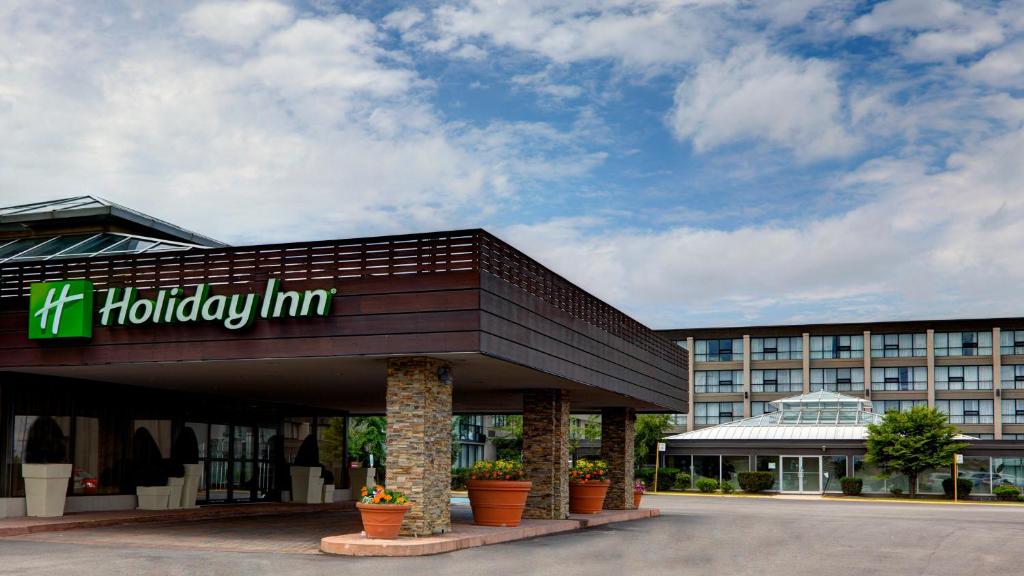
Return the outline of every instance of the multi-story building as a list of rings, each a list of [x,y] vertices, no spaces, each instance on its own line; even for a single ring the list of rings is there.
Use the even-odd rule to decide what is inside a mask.
[[[690,431],[764,413],[774,409],[770,402],[785,397],[822,390],[871,399],[875,412],[906,410],[917,404],[932,406],[944,412],[966,434],[984,440],[1024,440],[1024,318],[790,325],[666,330],[660,333],[690,351],[690,413],[676,418],[677,431]]]

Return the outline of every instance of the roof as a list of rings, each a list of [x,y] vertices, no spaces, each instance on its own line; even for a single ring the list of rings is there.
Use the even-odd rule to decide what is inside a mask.
[[[20,225],[28,227],[35,224],[82,218],[106,218],[119,219],[153,231],[152,236],[166,236],[173,240],[197,246],[214,247],[223,247],[224,243],[185,229],[170,223],[117,204],[96,196],[84,195],[48,201],[37,202],[5,207],[0,207],[0,225]]]
[[[181,251],[208,247],[199,245],[122,233],[101,232],[97,233],[63,234],[52,236],[36,236],[6,240],[0,240],[0,263],[73,258],[87,258],[101,256]]]
[[[867,399],[848,396],[828,391],[817,391],[810,393],[773,401],[769,404],[777,407],[776,411],[667,437],[666,440],[692,441],[697,440],[863,440],[867,438],[867,425],[881,422],[884,416],[871,412],[871,402]],[[961,440],[971,438],[966,436],[960,436]]]

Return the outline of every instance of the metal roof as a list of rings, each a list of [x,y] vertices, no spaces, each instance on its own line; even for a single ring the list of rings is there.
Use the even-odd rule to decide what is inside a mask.
[[[4,207],[0,207],[0,225],[9,224],[29,226],[33,223],[77,218],[98,217],[110,217],[123,220],[153,230],[157,235],[161,234],[169,236],[178,241],[200,246],[213,247],[224,247],[224,243],[218,241],[96,196],[87,195]]]
[[[812,393],[776,400],[770,403],[778,408],[776,411],[675,435],[669,436],[665,440],[863,440],[867,438],[867,425],[881,422],[884,416],[870,411],[872,406],[869,400],[844,395],[828,391],[817,391]],[[972,439],[961,434],[960,439]]]
[[[100,256],[180,251],[207,247],[200,245],[146,237],[137,235],[107,232],[94,233],[70,234],[22,238],[6,241],[0,240],[0,263],[71,258],[87,258]]]

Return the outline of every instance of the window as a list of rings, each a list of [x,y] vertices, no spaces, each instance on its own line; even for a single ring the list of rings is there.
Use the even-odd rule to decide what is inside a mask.
[[[694,375],[695,381],[695,392],[700,393],[720,393],[741,392],[743,383],[743,370],[736,370],[734,371],[695,371]]]
[[[916,406],[927,406],[927,400],[921,399],[919,400],[877,400],[872,402],[874,412],[878,414],[883,414],[896,411],[905,412]]]
[[[1000,350],[1002,355],[1024,355],[1024,330],[1002,330],[1000,334]]]
[[[1006,389],[1024,389],[1024,365],[1003,365],[1001,368],[1001,388]]]
[[[731,361],[743,360],[743,343],[742,339],[718,339],[714,340],[695,340],[695,361],[700,362]]]
[[[992,389],[992,366],[936,366],[934,370],[935,376],[935,390],[985,390]]]
[[[1013,440],[1017,441],[1024,440],[1024,434],[1013,434],[1015,433],[1005,434],[1001,435],[1003,440]]]
[[[803,343],[801,335],[794,337],[765,337],[751,338],[751,360],[789,360],[802,359],[802,351]]]
[[[990,356],[992,352],[992,332],[936,332],[934,336],[934,356]]]
[[[811,336],[810,341],[810,359],[840,359],[863,358],[864,348],[864,342],[863,335],[838,335],[834,336]]]
[[[1002,399],[1002,422],[1005,424],[1024,424],[1024,399]]]
[[[887,367],[885,368],[872,368],[871,373],[872,390],[897,391],[927,390],[927,367]]]
[[[743,402],[698,402],[694,404],[694,421],[695,425],[715,425],[739,419],[743,417]]]
[[[510,423],[508,415],[494,415],[492,418],[492,427],[497,428],[504,428],[510,426]]]
[[[935,400],[935,408],[948,415],[950,424],[993,424],[993,400]]]
[[[803,371],[800,369],[792,369],[788,370],[751,370],[751,390],[754,392],[801,392],[803,388]]]
[[[823,390],[836,392],[853,391],[859,391],[864,389],[864,368],[829,368],[827,369],[811,369],[810,392]]]
[[[753,401],[751,404],[751,416],[758,416],[763,414],[775,412],[778,408],[769,402],[763,401]]]
[[[876,358],[907,357],[925,357],[927,354],[926,333],[899,333],[895,334],[871,334],[871,357]]]

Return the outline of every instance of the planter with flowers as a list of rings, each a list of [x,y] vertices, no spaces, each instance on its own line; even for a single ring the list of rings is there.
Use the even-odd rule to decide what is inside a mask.
[[[607,478],[608,467],[606,462],[599,460],[580,459],[576,461],[569,472],[570,486],[570,512],[578,514],[594,514],[602,511],[605,497],[611,482]]]
[[[363,487],[361,493],[361,500],[355,504],[360,512],[366,538],[373,539],[397,539],[405,515],[411,507],[406,497],[400,492],[377,485],[371,492],[367,487]]]
[[[640,507],[641,500],[646,491],[646,487],[645,483],[641,480],[636,480],[634,484],[633,498],[634,508],[637,509]]]
[[[486,526],[513,527],[519,526],[532,483],[525,480],[525,473],[521,463],[509,460],[477,461],[468,473],[467,487],[475,524]]]

